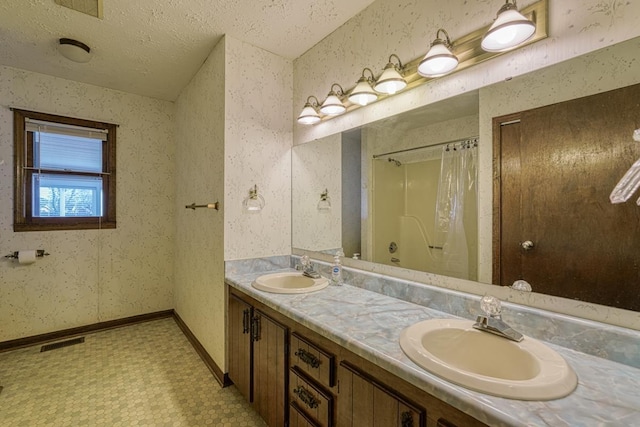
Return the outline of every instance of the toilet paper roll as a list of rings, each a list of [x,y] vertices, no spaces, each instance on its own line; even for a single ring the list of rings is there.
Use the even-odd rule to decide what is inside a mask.
[[[18,263],[26,265],[34,263],[36,260],[36,250],[26,250],[22,251],[18,251]]]

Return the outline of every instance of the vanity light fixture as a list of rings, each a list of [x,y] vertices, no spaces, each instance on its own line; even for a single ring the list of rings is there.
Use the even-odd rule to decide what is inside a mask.
[[[320,195],[320,200],[317,205],[317,209],[320,210],[330,210],[331,208],[331,203],[330,198],[328,195],[328,189],[324,189],[326,190]]]
[[[431,43],[431,47],[424,58],[420,63],[418,67],[418,73],[424,77],[436,77],[445,75],[451,72],[457,67],[459,62],[457,57],[451,52],[452,46],[448,33],[443,29],[438,29],[435,40]],[[444,35],[444,39],[440,37],[441,31]]]
[[[499,10],[496,18],[491,26],[482,39],[481,45],[482,49],[488,52],[502,52],[516,47],[533,36],[536,30],[536,25],[520,13],[517,10],[516,0],[511,3],[510,0],[506,0],[506,2]]]
[[[371,69],[367,68],[364,68],[361,76],[348,98],[350,102],[361,106],[365,106],[370,103],[376,101],[378,97],[372,86],[375,82],[375,78]],[[365,71],[369,72],[370,76],[365,76]]]
[[[302,124],[311,125],[319,122],[321,119],[317,109],[319,102],[315,96],[309,96],[300,114],[297,119],[298,123]]]
[[[392,95],[403,89],[408,85],[402,74],[404,68],[400,59],[396,54],[391,54],[388,62],[374,87],[377,92]],[[398,64],[393,63],[392,60],[394,57],[398,60]]]
[[[81,63],[85,63],[89,61],[92,56],[90,47],[83,43],[79,41],[73,39],[67,38],[60,38],[58,41],[58,52],[66,58],[74,62]]]
[[[344,113],[346,110],[346,108],[342,102],[339,97],[344,95],[344,90],[339,84],[335,83],[331,86],[330,92],[320,108],[320,112],[327,115],[336,115]],[[338,86],[338,90],[334,91],[334,86]]]
[[[252,213],[256,213],[260,211],[264,208],[265,204],[265,200],[262,196],[258,194],[257,186],[256,184],[253,188],[249,190],[249,194],[243,201],[243,207],[246,212]]]

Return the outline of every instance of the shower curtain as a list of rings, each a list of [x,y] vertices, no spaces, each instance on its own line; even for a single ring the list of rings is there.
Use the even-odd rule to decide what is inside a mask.
[[[436,206],[435,225],[435,240],[442,250],[434,253],[439,261],[442,269],[442,274],[454,277],[468,279],[470,271],[467,239],[464,219],[465,201],[476,194],[476,168],[477,148],[474,144],[464,143],[453,148],[448,146],[443,149],[441,161],[441,173]]]

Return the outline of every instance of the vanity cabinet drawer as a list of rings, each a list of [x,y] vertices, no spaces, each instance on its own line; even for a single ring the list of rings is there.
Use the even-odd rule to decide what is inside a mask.
[[[289,417],[289,427],[319,427],[319,425],[317,424],[310,418],[298,407],[296,403],[291,402],[290,406]]]
[[[290,355],[291,359],[290,366],[295,366],[322,385],[330,388],[335,385],[335,357],[329,353],[323,350],[300,335],[294,332],[291,335],[290,349],[291,347]]]
[[[290,371],[289,388],[290,408],[292,407],[299,412],[303,413],[313,424],[319,427],[331,427],[333,416],[333,397],[319,387],[313,384],[311,380],[307,380],[299,368],[293,367]]]

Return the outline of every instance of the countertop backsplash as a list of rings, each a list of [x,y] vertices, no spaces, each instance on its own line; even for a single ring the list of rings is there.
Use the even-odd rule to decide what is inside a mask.
[[[537,339],[640,369],[640,332],[633,330],[506,302],[502,301],[502,319],[520,332]],[[343,266],[343,278],[346,286],[354,286],[464,318],[474,320],[480,312],[480,296],[437,287],[427,284],[386,276]],[[299,262],[299,256],[289,255],[244,260],[226,261],[225,266],[226,274],[243,274],[294,268]],[[330,277],[331,264],[321,261],[313,260],[315,269],[324,277]]]

